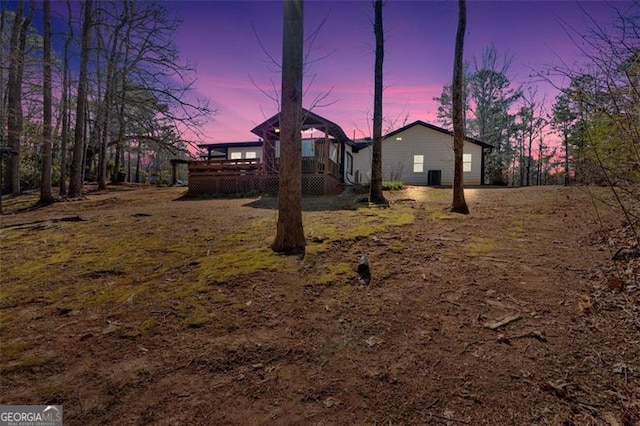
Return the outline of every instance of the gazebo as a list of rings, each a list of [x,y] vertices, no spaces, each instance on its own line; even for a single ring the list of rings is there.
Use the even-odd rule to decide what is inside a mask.
[[[280,123],[279,112],[250,131],[260,138],[262,151],[260,158],[248,159],[215,158],[211,152],[222,151],[215,148],[216,144],[204,144],[209,153],[205,161],[191,162],[189,168],[189,192],[193,194],[260,192],[277,192],[280,145],[279,133]],[[310,134],[302,139],[302,191],[307,194],[328,194],[333,192],[344,180],[347,147],[356,145],[337,124],[303,108],[301,130]],[[225,147],[239,144],[222,142],[221,147]],[[317,130],[323,135],[315,138],[312,133]]]

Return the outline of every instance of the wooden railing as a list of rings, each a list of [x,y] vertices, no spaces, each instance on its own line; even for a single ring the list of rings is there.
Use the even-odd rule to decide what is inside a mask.
[[[189,172],[201,176],[210,175],[212,176],[221,175],[269,174],[277,172],[279,165],[279,158],[276,158],[272,167],[267,166],[258,159],[241,159],[227,160],[213,159],[206,161],[191,162],[189,165]],[[302,157],[302,173],[307,174],[328,174],[337,178],[340,178],[339,165],[332,160],[321,157]]]
[[[192,173],[202,175],[226,175],[249,174],[259,174],[264,173],[264,164],[258,159],[239,159],[227,160],[211,159],[213,160],[195,162],[189,163],[189,172]]]
[[[327,173],[337,178],[341,177],[340,176],[338,164],[331,160],[327,160],[323,157],[303,157],[301,168],[303,174],[322,174]],[[279,158],[274,158],[272,167],[267,167],[267,170],[273,170],[277,172],[279,165]]]

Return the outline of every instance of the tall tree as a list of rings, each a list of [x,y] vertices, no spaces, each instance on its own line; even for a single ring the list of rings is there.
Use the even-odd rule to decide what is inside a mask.
[[[40,192],[40,198],[39,202],[42,204],[49,204],[54,201],[52,190],[52,93],[51,46],[50,0],[43,0],[43,7],[44,33],[43,57],[44,61],[43,66],[43,129],[42,160]]]
[[[71,166],[71,177],[69,187],[69,197],[77,197],[81,195],[83,188],[83,172],[84,164],[83,159],[85,139],[85,114],[87,95],[88,78],[87,77],[87,70],[89,55],[89,45],[92,23],[92,0],[88,0],[83,4],[84,10],[84,16],[82,29],[81,56],[77,95],[76,114],[76,123],[74,133],[74,137],[73,156]]]
[[[552,115],[552,121],[551,121],[553,128],[560,132],[562,137],[564,152],[564,185],[570,185],[570,160],[569,139],[571,127],[576,117],[570,107],[570,101],[568,96],[566,93],[562,93],[556,97],[556,101],[553,106]]]
[[[60,147],[60,173],[59,192],[60,196],[67,196],[67,191],[66,179],[67,177],[67,146],[70,130],[70,69],[69,65],[70,57],[70,47],[73,40],[73,31],[71,5],[70,0],[67,0],[68,24],[68,32],[65,39],[63,59],[63,73],[62,102],[61,114],[62,116],[61,142]]]
[[[484,50],[480,61],[475,62],[474,71],[469,80],[470,96],[475,104],[473,111],[473,118],[470,122],[470,132],[477,138],[494,146],[494,151],[486,159],[486,172],[492,184],[507,184],[508,180],[507,169],[514,153],[509,142],[514,130],[514,116],[510,112],[511,108],[521,95],[521,89],[514,89],[507,75],[514,58],[505,55],[500,62],[495,45]]]
[[[22,93],[25,52],[27,33],[30,26],[35,7],[34,2],[30,3],[30,11],[28,16],[23,16],[24,1],[20,0],[13,24],[10,42],[10,60],[8,78],[7,103],[7,123],[8,145],[18,154],[8,157],[8,177],[7,181],[10,186],[12,194],[17,195],[21,193],[20,182],[20,151],[21,145],[20,140],[23,128]]]
[[[6,58],[4,46],[5,34],[5,25],[7,10],[6,0],[0,0],[0,124],[0,140],[3,144],[5,143],[6,131],[5,127],[6,121],[6,100],[5,93],[6,85],[5,78]],[[0,194],[4,188],[0,187]]]
[[[301,203],[302,199],[301,176],[301,160],[302,156],[301,139],[303,63],[303,0],[284,0],[283,46],[281,98],[280,131],[281,150],[280,155],[279,178],[278,216],[276,237],[272,246],[273,252],[304,255],[305,247],[305,238],[303,228]]]
[[[509,111],[521,94],[520,88],[514,89],[507,75],[513,58],[505,54],[501,61],[494,45],[484,50],[480,59],[474,59],[473,67],[463,72],[463,103],[465,110],[469,111],[470,115],[466,122],[467,130],[471,136],[491,144],[494,148],[493,153],[486,158],[486,176],[493,184],[506,184],[508,178],[507,169],[513,157],[513,151],[510,144],[510,139],[513,133],[514,117]],[[440,97],[433,98],[440,104],[438,111],[438,121],[445,127],[451,127],[452,94],[451,85],[445,85]]]
[[[382,133],[383,111],[383,72],[384,50],[384,38],[382,12],[383,6],[383,0],[374,0],[374,22],[375,48],[374,85],[374,99],[373,132],[372,171],[369,201],[376,204],[386,204],[388,203],[383,194],[382,185],[383,181],[382,176]]]
[[[464,195],[463,170],[463,153],[465,137],[465,113],[463,101],[463,63],[464,41],[466,26],[466,0],[459,0],[458,26],[456,36],[454,60],[452,84],[452,114],[454,145],[454,175],[453,196],[452,205],[450,211],[463,214],[468,214],[469,210]]]
[[[120,33],[122,29],[128,21],[127,14],[129,10],[125,1],[123,11],[120,17],[120,21],[111,33],[105,45],[107,57],[107,68],[104,98],[101,104],[100,111],[100,119],[102,131],[99,143],[99,153],[97,177],[98,185],[98,189],[105,189],[107,182],[107,148],[111,131],[111,113],[115,89],[117,85],[116,78],[116,73],[118,56],[118,49],[122,43]],[[102,40],[102,35],[100,32],[100,39]]]

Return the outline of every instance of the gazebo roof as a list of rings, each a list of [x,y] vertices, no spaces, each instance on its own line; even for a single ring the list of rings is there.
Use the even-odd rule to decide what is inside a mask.
[[[333,122],[310,111],[303,108],[302,111],[304,119],[302,125],[302,130],[314,128],[324,132],[328,135],[343,143],[350,145],[354,145],[353,141],[349,139],[344,131],[340,126]],[[279,128],[280,113],[278,113],[251,130],[251,132],[262,138],[263,138],[268,134],[275,135],[275,130]]]

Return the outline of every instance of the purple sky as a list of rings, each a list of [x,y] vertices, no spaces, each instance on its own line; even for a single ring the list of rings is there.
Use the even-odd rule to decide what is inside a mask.
[[[272,82],[279,88],[280,70],[272,63],[260,44],[279,62],[281,58],[282,6],[280,1],[182,1],[171,3],[169,7],[183,22],[176,39],[182,58],[198,65],[197,94],[209,99],[218,113],[205,130],[205,142],[255,140],[249,129],[277,112],[277,104],[257,89],[252,80],[264,90],[273,93]],[[371,2],[366,0],[351,1],[306,1],[305,6],[305,36],[309,36],[324,20],[310,52],[311,63],[305,75],[305,88],[311,83],[302,104],[308,108],[319,93],[331,91],[324,102],[332,105],[314,108],[315,112],[341,125],[349,136],[369,136],[373,97],[374,36],[371,21],[373,14]],[[437,104],[432,100],[451,79],[457,15],[457,1],[411,1],[389,0],[384,8],[385,52],[384,73],[384,115],[390,120],[401,117],[396,126],[402,125],[405,115],[409,122],[419,119],[435,123]],[[612,16],[610,6],[603,2],[586,1],[469,1],[468,12],[465,58],[468,62],[493,43],[501,54],[508,53],[516,56],[509,75],[515,83],[532,82],[532,74],[546,65],[563,61],[570,64],[580,60],[580,52],[566,34],[565,23],[582,32],[588,24],[582,10],[601,23],[610,23]],[[541,84],[538,93],[547,93],[549,104],[555,94],[549,84]],[[628,7],[631,2],[612,2],[618,8]]]

